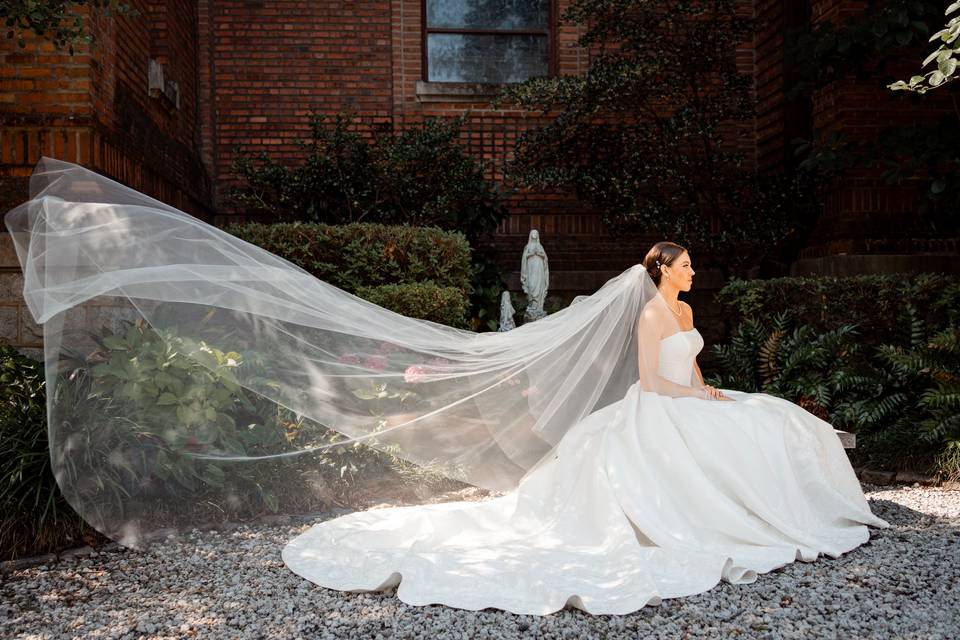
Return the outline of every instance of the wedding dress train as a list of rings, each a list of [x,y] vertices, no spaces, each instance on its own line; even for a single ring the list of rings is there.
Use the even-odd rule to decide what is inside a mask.
[[[662,599],[702,593],[724,580],[736,584],[754,582],[758,575],[798,560],[813,561],[821,554],[837,557],[869,540],[867,525],[886,529],[890,524],[872,513],[833,427],[791,402],[766,394],[723,390],[734,402],[670,397],[642,390],[637,382],[622,399],[587,416],[567,432],[553,453],[527,474],[516,490],[484,502],[459,502],[362,511],[317,524],[291,541],[281,553],[289,569],[320,586],[349,591],[382,590],[396,585],[399,599],[414,606],[438,603],[471,610],[493,607],[521,614],[548,614],[570,605],[595,614],[625,614]],[[678,384],[688,384],[703,341],[697,329],[674,333],[661,340],[658,374]]]

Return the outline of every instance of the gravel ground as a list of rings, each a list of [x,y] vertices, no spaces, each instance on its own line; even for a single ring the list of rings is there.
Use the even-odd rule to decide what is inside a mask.
[[[918,486],[881,487],[864,484],[873,511],[895,526],[885,530],[871,530],[872,541],[838,559],[823,557],[812,563],[797,562],[759,577],[754,584],[734,586],[724,582],[706,593],[662,602],[626,616],[592,616],[570,608],[549,616],[521,616],[490,609],[474,612],[440,606],[412,607],[399,602],[392,591],[374,594],[347,594],[318,587],[287,571],[280,558],[281,547],[310,524],[242,527],[228,532],[195,532],[180,540],[172,539],[141,553],[118,548],[19,570],[0,577],[0,637],[27,638],[393,638],[717,638],[960,638],[960,491]]]

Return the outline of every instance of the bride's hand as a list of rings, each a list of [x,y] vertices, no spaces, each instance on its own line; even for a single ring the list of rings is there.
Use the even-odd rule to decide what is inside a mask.
[[[707,399],[719,400],[724,401],[732,401],[732,399],[727,396],[720,390],[710,385],[705,385],[704,388]]]

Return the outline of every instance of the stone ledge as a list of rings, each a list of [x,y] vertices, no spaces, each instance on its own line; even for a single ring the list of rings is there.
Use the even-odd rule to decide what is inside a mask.
[[[842,444],[845,449],[851,449],[856,447],[856,435],[852,433],[836,429],[835,428],[835,432],[838,436]]]
[[[859,480],[865,483],[876,485],[906,484],[938,487],[949,490],[960,490],[960,482],[942,481],[934,477],[910,471],[882,471],[869,469],[865,467],[858,467],[854,469]]]
[[[488,102],[511,84],[507,84],[456,82],[431,82],[418,80],[416,84],[416,96],[418,101],[423,102]]]

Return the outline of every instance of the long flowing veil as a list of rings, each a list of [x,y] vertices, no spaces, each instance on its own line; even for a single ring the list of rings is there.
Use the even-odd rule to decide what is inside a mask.
[[[399,315],[327,284],[287,261],[163,203],[78,165],[43,157],[30,179],[30,200],[5,215],[24,274],[24,299],[36,321],[43,324],[50,454],[56,481],[71,506],[96,529],[130,547],[142,546],[149,531],[165,527],[187,527],[261,506],[273,511],[303,507],[298,497],[316,478],[317,466],[352,452],[361,461],[360,450],[389,456],[459,481],[495,490],[510,490],[582,417],[622,397],[638,379],[638,363],[651,356],[637,340],[638,315],[657,290],[642,265],[632,266],[578,304],[508,332],[476,333]],[[363,467],[352,463],[340,473],[363,475]]]

